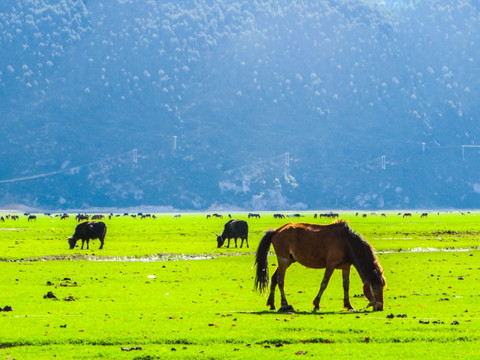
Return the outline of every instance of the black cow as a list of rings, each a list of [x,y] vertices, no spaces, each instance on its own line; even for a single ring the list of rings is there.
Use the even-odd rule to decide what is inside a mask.
[[[107,228],[104,222],[100,222],[92,221],[88,221],[79,224],[76,226],[75,231],[72,237],[68,239],[70,249],[74,249],[78,240],[82,239],[82,244],[81,249],[83,249],[84,244],[86,240],[87,245],[87,249],[89,249],[89,243],[90,239],[99,239],[101,244],[99,249],[102,249],[104,244],[104,239],[106,235]]]
[[[89,215],[85,214],[77,214],[76,219],[79,222],[85,220],[89,220]]]
[[[239,220],[231,219],[224,225],[224,229],[221,235],[216,234],[217,236],[217,243],[219,248],[223,245],[226,239],[228,239],[228,243],[226,247],[228,248],[230,243],[230,239],[235,238],[235,247],[237,247],[237,238],[243,239],[241,243],[240,248],[242,248],[245,239],[247,247],[249,247],[248,242],[248,223],[243,220]]]

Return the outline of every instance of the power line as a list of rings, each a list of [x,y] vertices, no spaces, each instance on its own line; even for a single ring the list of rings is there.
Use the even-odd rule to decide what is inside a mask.
[[[35,179],[48,177],[60,174],[67,173],[72,172],[70,173],[77,172],[83,168],[92,166],[102,162],[108,161],[114,159],[118,159],[123,156],[127,155],[131,155],[131,151],[108,157],[92,162],[80,165],[70,167],[58,170],[34,175],[15,178],[10,179],[0,180],[0,184],[12,183]],[[134,153],[136,150],[134,148]]]

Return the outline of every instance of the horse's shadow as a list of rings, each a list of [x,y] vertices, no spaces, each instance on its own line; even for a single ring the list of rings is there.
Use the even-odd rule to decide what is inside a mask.
[[[237,313],[256,315],[265,315],[263,316],[274,315],[278,316],[285,315],[291,315],[314,316],[320,316],[343,315],[352,315],[369,314],[370,312],[364,309],[364,310],[347,311],[343,310],[333,311],[305,311],[307,310],[301,311],[275,311],[271,310],[253,311],[240,311]]]

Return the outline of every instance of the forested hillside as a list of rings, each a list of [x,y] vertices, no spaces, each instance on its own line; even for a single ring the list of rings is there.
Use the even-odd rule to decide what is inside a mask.
[[[67,0],[14,0],[0,3],[0,206],[14,203],[48,209],[73,209],[94,207],[167,206],[191,211],[215,208],[264,209],[319,209],[478,208],[480,199],[479,102],[480,78],[480,9],[477,1],[421,0],[415,1],[305,0],[293,1],[213,1]]]

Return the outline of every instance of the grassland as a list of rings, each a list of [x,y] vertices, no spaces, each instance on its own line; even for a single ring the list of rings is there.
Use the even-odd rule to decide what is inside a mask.
[[[104,220],[108,227],[104,250],[98,250],[99,240],[91,242],[89,250],[69,250],[65,236],[71,236],[77,223],[74,219],[61,220],[42,215],[30,223],[22,214],[19,220],[0,223],[0,242],[3,251],[0,257],[0,307],[11,306],[13,311],[0,313],[0,357],[8,359],[71,359],[113,358],[118,359],[163,359],[167,358],[218,359],[332,357],[354,359],[415,359],[480,358],[480,307],[479,263],[480,213],[441,213],[421,218],[419,213],[407,218],[389,212],[386,217],[369,215],[365,218],[348,212],[340,214],[377,249],[388,283],[385,293],[385,311],[375,313],[365,309],[367,301],[360,296],[362,285],[356,271],[352,272],[351,287],[352,305],[358,310],[354,313],[343,310],[341,274],[335,272],[322,299],[321,312],[313,313],[312,301],[318,290],[324,271],[308,269],[296,264],[288,270],[286,280],[287,297],[297,312],[285,315],[266,310],[266,298],[253,291],[253,255],[264,230],[280,226],[289,220],[274,219],[271,213],[262,213],[261,219],[247,219],[246,214],[231,214],[236,218],[248,220],[250,229],[250,248],[216,248],[215,232],[220,233],[227,219],[206,219],[205,214],[184,214],[175,220],[171,213],[145,219],[120,216]],[[330,219],[316,219],[308,213],[301,221],[329,223]],[[272,253],[269,263],[274,267],[277,261]],[[44,299],[50,291],[58,299]]]

